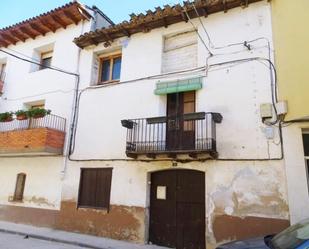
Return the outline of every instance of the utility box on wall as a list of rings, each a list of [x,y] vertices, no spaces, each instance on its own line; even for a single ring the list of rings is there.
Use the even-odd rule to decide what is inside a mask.
[[[260,114],[262,119],[265,119],[272,118],[273,114],[273,111],[272,104],[268,103],[264,103],[260,105]]]

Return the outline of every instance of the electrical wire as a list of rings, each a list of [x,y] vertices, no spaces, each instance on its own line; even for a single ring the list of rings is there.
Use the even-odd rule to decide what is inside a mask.
[[[271,73],[275,75],[271,80],[271,88],[273,93],[273,88],[277,83],[277,72],[273,62],[269,59],[261,57],[251,57],[253,58],[238,59],[215,63],[211,64],[207,67],[201,67],[197,69],[202,70],[211,71],[211,69],[218,66],[219,67],[230,64],[234,65],[233,66],[252,61],[265,61],[269,63],[271,67],[272,71]],[[279,122],[279,134],[281,146],[281,155],[276,158],[267,158],[245,159],[237,159],[219,158],[215,160],[222,161],[261,161],[278,160],[282,160],[284,156],[283,147],[283,142],[281,122]],[[72,141],[69,153],[69,161],[105,161],[110,159],[73,159],[72,156],[75,150],[76,135],[79,112],[77,112],[76,121],[76,125],[73,132],[74,136],[72,137]],[[82,94],[86,91],[104,87],[108,87],[105,85],[100,85],[102,86],[90,87],[86,88],[81,91],[78,96],[77,105],[77,109],[78,111]],[[164,73],[160,75],[156,75],[122,82],[120,84],[131,83],[142,80],[156,79],[158,76],[163,77]],[[175,73],[169,73],[165,74],[166,75],[175,74]],[[182,72],[188,72],[188,70],[183,70]],[[273,97],[274,96],[272,93],[272,100],[274,100]],[[115,85],[114,83],[110,85]]]
[[[209,46],[213,48],[214,48],[214,44],[213,44],[210,36],[208,32],[207,31],[206,27],[204,25],[204,23],[203,23],[199,14],[194,3],[192,1],[191,5],[192,4],[195,11],[200,22],[205,33],[207,37],[209,42]]]
[[[34,95],[25,96],[20,98],[14,98],[12,99],[4,97],[3,100],[8,101],[14,101],[26,99],[30,98],[35,97],[43,96],[49,94],[58,93],[58,92],[66,94],[67,93],[69,93],[75,90],[76,89],[71,89],[66,91],[59,89],[57,90],[51,91],[38,94]]]
[[[69,160],[74,161],[71,157],[75,150],[75,144],[77,128],[77,125],[79,117],[79,112],[80,100],[83,93],[88,90],[92,90],[102,88],[113,86],[116,86],[124,84],[135,83],[140,81],[163,78],[167,76],[174,76],[181,75],[187,73],[197,72],[201,72],[206,70],[206,67],[200,67],[192,69],[178,71],[174,72],[159,74],[140,78],[129,80],[123,81],[116,83],[107,84],[95,86],[91,86],[83,89],[79,92],[76,103],[76,110],[77,110],[74,116],[73,120],[75,120],[74,125],[74,129],[72,130],[72,134],[70,142],[69,155]]]
[[[211,56],[213,56],[213,54],[206,44],[199,32],[197,28],[192,21],[187,11],[185,6],[183,6],[184,12],[188,20],[192,26],[194,30],[197,34],[199,38],[210,55]]]
[[[58,68],[53,67],[51,66],[47,66],[40,63],[39,62],[28,59],[23,58],[19,56],[6,51],[2,49],[0,49],[0,52],[2,52],[15,58],[29,63],[44,67],[44,68],[48,68],[48,69],[60,72],[65,74],[72,75],[78,77],[79,77],[79,74],[78,74],[71,72]]]

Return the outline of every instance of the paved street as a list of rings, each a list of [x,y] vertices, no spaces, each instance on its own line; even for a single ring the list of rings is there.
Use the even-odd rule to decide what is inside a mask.
[[[24,236],[5,233],[0,232],[0,248],[3,249],[55,249],[81,249],[86,247],[82,247],[65,244],[60,243],[30,238],[24,240]]]

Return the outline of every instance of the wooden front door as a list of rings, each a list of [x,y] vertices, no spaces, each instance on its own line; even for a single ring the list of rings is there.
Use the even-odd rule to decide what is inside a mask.
[[[195,123],[193,120],[189,121],[185,121],[184,114],[192,113],[195,112],[195,91],[185,92],[170,94],[167,95],[167,125],[166,142],[166,146],[168,151],[186,150],[191,150],[195,149]]]
[[[191,170],[168,170],[152,173],[151,178],[150,215],[150,222],[149,241],[154,244],[179,249],[205,249],[205,175],[203,172]]]

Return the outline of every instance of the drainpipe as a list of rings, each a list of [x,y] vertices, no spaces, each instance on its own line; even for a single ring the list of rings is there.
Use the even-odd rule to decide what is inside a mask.
[[[76,47],[78,48],[77,53],[76,73],[79,76],[76,76],[75,83],[74,94],[72,104],[71,116],[69,121],[70,127],[66,137],[67,137],[66,146],[65,150],[64,151],[63,167],[60,173],[61,177],[61,180],[64,180],[66,175],[68,161],[68,157],[70,152],[70,138],[73,131],[74,121],[74,115],[76,107],[76,103],[79,89],[80,78],[79,74],[80,62],[81,52],[82,48]],[[82,24],[80,36],[81,35],[85,32],[84,31],[85,20],[82,20]]]

